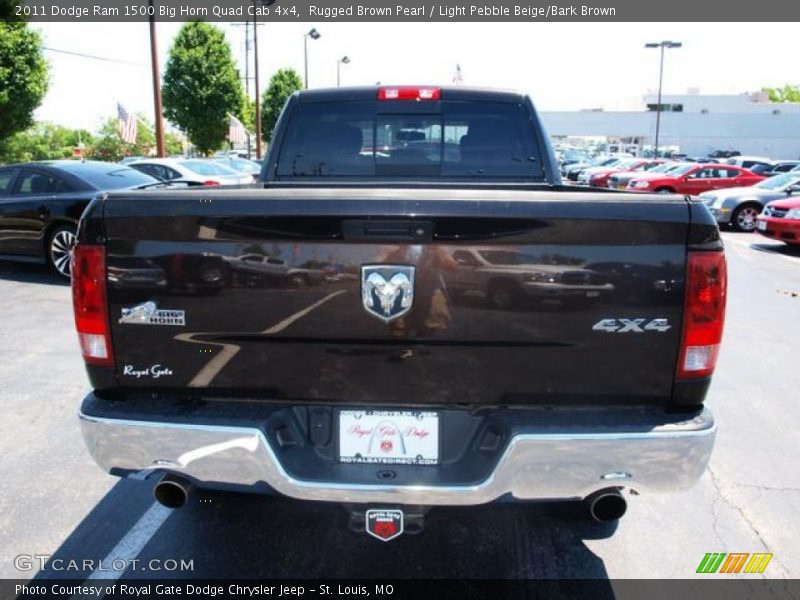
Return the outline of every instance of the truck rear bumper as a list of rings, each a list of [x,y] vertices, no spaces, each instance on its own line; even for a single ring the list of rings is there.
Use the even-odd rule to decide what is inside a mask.
[[[80,416],[83,435],[91,455],[101,468],[115,474],[161,470],[184,476],[202,487],[250,492],[258,491],[266,485],[279,493],[298,499],[347,503],[380,503],[422,505],[474,505],[490,502],[504,496],[525,500],[582,498],[597,490],[610,487],[627,487],[646,492],[678,491],[689,488],[701,477],[709,461],[716,430],[712,413],[706,409],[689,420],[672,420],[644,431],[636,428],[611,430],[606,426],[590,432],[583,427],[574,431],[547,431],[535,429],[513,433],[487,478],[469,485],[423,485],[299,479],[287,471],[270,441],[261,428],[118,418],[107,415],[89,414],[85,403]]]

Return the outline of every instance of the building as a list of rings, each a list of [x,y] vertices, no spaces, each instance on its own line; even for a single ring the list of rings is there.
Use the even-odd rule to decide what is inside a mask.
[[[703,156],[716,149],[739,151],[743,154],[765,156],[777,159],[800,159],[800,103],[771,103],[765,93],[733,95],[702,95],[691,89],[686,95],[663,95],[659,146],[664,147],[676,147],[689,156]],[[622,110],[591,109],[574,112],[542,112],[541,117],[550,136],[555,139],[596,136],[606,137],[611,141],[629,142],[641,146],[654,146],[655,137],[657,96],[648,93],[638,104]]]

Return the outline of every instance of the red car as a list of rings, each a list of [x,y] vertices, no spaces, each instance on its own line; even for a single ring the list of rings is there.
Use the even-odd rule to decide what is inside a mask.
[[[611,175],[622,172],[646,171],[664,162],[662,159],[655,160],[651,159],[641,159],[630,162],[606,168],[591,175],[589,179],[589,185],[599,187],[608,187],[608,181]]]
[[[628,183],[627,190],[632,191],[664,193],[677,193],[689,195],[696,195],[706,191],[724,188],[750,186],[766,178],[757,175],[746,169],[730,165],[712,164],[689,164],[656,178],[634,178]]]
[[[800,245],[800,197],[796,197],[770,202],[756,219],[756,231],[761,235],[793,245]]]

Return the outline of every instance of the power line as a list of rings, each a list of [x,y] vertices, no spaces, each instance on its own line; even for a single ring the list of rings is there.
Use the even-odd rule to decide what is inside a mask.
[[[51,52],[69,55],[84,58],[114,63],[124,64],[141,67],[145,67],[148,66],[143,63],[134,62],[88,54],[54,48],[43,46],[43,50]]]

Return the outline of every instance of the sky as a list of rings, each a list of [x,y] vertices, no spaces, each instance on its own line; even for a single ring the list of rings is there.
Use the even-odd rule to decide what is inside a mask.
[[[644,43],[667,39],[683,42],[683,48],[667,51],[663,93],[684,93],[692,87],[705,94],[733,94],[756,91],[762,87],[800,83],[800,41],[796,23],[535,23],[267,23],[259,29],[260,78],[263,91],[271,74],[279,68],[292,67],[303,75],[303,34],[314,26],[321,34],[320,40],[308,40],[309,87],[336,86],[336,61],[346,54],[352,62],[341,67],[342,85],[407,84],[451,84],[456,66],[461,65],[463,85],[518,89],[530,94],[540,110],[574,110],[603,107],[610,109],[628,107],[658,86],[658,51],[644,49]],[[47,49],[100,56],[108,60],[96,60],[48,50],[45,54],[51,65],[51,84],[36,119],[95,130],[103,120],[116,114],[116,101],[128,110],[153,115],[148,23],[40,23],[32,25],[42,32]],[[162,72],[180,23],[157,23],[157,35]],[[244,28],[218,22],[225,33],[244,76]]]

